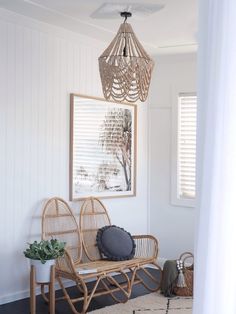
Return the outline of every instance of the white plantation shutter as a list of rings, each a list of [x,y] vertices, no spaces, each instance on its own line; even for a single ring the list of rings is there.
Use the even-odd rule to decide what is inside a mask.
[[[178,198],[191,199],[195,198],[196,176],[196,134],[197,112],[197,99],[196,94],[190,94],[180,93],[178,101],[178,136],[177,143],[178,147],[177,158],[177,186]]]

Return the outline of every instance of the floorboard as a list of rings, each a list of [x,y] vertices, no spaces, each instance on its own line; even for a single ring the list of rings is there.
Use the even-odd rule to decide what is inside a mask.
[[[29,298],[5,304],[0,306],[0,314],[30,314],[30,303]],[[108,296],[103,296],[95,298],[92,301],[89,308],[89,311],[102,308],[109,305],[113,305],[115,303],[111,297],[107,295]],[[72,312],[68,304],[65,300],[56,302],[56,314],[68,314],[72,313]],[[44,301],[40,294],[36,299],[37,305],[36,310],[37,308],[37,314],[44,314],[48,313],[48,305]],[[131,298],[133,298],[150,293],[142,285],[138,284],[133,287]],[[78,296],[78,291],[76,287],[72,287],[68,289],[73,295]],[[159,272],[157,270],[151,269],[151,272],[156,276],[160,278]],[[55,293],[59,296],[62,292],[60,290]],[[81,308],[81,304],[79,303],[77,307],[79,311]],[[119,278],[119,276],[115,278]]]

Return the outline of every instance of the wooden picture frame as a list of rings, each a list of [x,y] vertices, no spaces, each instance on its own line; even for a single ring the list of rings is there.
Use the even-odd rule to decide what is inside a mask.
[[[85,199],[90,196],[104,198],[136,196],[136,159],[137,125],[137,106],[133,104],[108,101],[104,99],[77,94],[70,94],[70,167],[69,171],[70,175],[70,201]]]

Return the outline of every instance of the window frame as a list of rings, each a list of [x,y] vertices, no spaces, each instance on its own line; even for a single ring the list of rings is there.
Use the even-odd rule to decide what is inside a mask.
[[[178,134],[179,112],[179,97],[182,95],[196,96],[198,94],[197,93],[191,90],[184,91],[175,90],[172,94],[172,119],[171,128],[172,126],[171,135],[171,204],[175,206],[188,207],[195,207],[196,203],[196,196],[195,194],[195,198],[189,199],[191,198],[180,198],[178,192],[178,175],[179,177],[178,168]]]

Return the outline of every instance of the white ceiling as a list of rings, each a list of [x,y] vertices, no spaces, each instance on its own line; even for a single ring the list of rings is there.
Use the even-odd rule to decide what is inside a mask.
[[[120,4],[126,3],[137,4],[157,4],[164,5],[164,8],[149,15],[144,14],[142,18],[138,15],[133,14],[132,18],[128,20],[132,25],[135,32],[138,38],[149,53],[173,53],[192,52],[197,50],[197,0],[128,0],[124,1],[112,0],[20,0],[0,0],[0,7],[19,13],[44,22],[65,28],[103,41],[109,43],[112,39],[117,31],[119,26],[123,19],[119,18],[103,19],[102,18],[96,19],[92,17],[97,10],[106,2]]]

